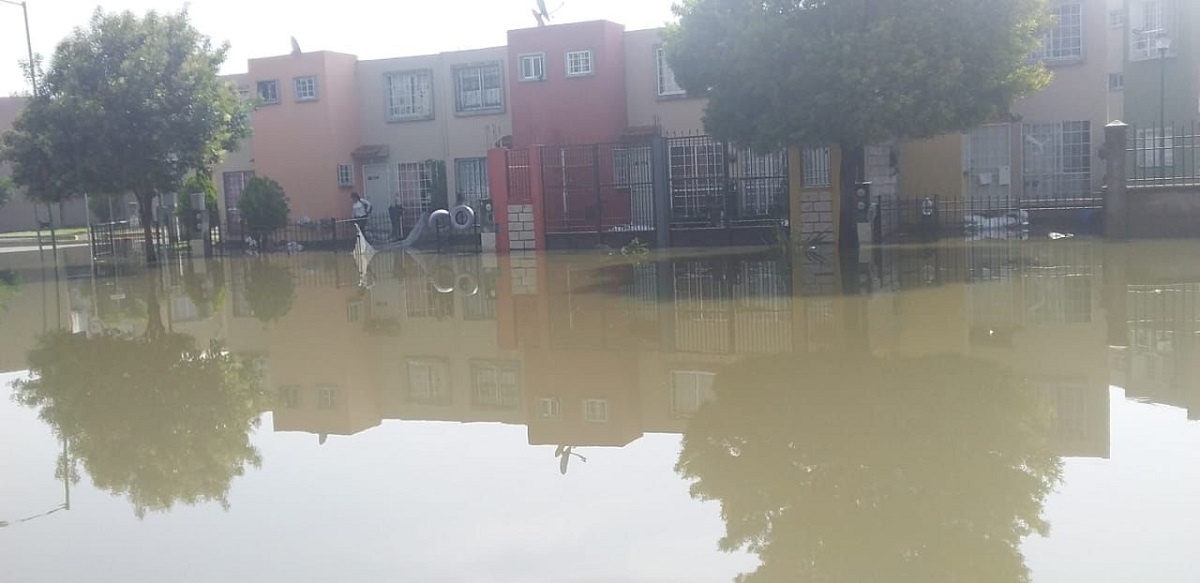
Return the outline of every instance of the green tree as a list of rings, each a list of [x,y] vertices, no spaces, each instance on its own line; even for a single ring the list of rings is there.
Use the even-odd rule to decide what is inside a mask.
[[[840,183],[848,186],[860,178],[863,146],[891,139],[916,139],[965,130],[1005,115],[1014,99],[1043,87],[1050,77],[1044,67],[1029,58],[1049,20],[1044,0],[914,0],[892,1],[858,0],[685,0],[674,9],[679,20],[665,32],[666,55],[678,82],[692,94],[709,98],[704,117],[705,128],[717,138],[764,148],[840,146]],[[858,244],[852,213],[842,212],[839,245],[852,248]],[[841,192],[842,208],[852,209],[852,188],[844,187]]]
[[[854,359],[855,367],[829,357],[800,359],[791,356],[748,361],[725,370],[716,378],[715,399],[703,405],[688,425],[676,470],[693,481],[690,491],[695,498],[719,501],[727,532],[718,545],[725,551],[746,549],[759,555],[762,566],[738,580],[744,582],[783,581],[1000,582],[1028,581],[1028,572],[1018,545],[1026,535],[1048,531],[1041,514],[1043,501],[1061,477],[1061,463],[1047,444],[1050,415],[1034,393],[1010,372],[987,362],[955,356],[908,360]]]
[[[98,488],[129,498],[138,516],[171,509],[176,503],[216,502],[226,507],[231,481],[262,461],[249,437],[270,405],[257,364],[233,354],[217,343],[200,347],[191,336],[164,330],[155,291],[145,300],[149,310],[146,333],[139,335],[109,330],[93,336],[60,331],[45,333],[27,356],[32,378],[15,384],[15,400],[35,410],[68,444],[68,459],[80,464]]]
[[[256,318],[265,323],[277,321],[289,313],[294,303],[296,295],[294,277],[291,269],[286,266],[273,264],[262,257],[249,261],[246,267],[246,287],[245,298]]]
[[[15,186],[10,178],[6,176],[0,176],[0,208],[14,196]]]
[[[167,15],[152,11],[139,18],[131,12],[106,13],[98,8],[90,21],[59,44],[39,87],[3,141],[2,157],[13,165],[13,179],[38,201],[55,202],[86,192],[112,194],[132,193],[138,202],[148,263],[156,261],[152,230],[152,210],[155,197],[174,190],[187,174],[208,169],[249,133],[248,108],[230,84],[217,77],[229,45],[216,46],[191,25],[186,10]]]
[[[288,199],[281,185],[272,179],[264,177],[255,177],[247,182],[238,203],[238,208],[247,231],[262,244],[269,234],[287,224],[290,212]]]

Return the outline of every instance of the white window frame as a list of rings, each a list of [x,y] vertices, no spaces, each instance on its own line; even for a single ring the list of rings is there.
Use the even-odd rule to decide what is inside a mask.
[[[256,92],[262,104],[279,104],[281,101],[280,97],[279,84],[277,79],[261,80],[256,82]],[[263,92],[266,87],[273,87],[273,96],[268,96],[267,92]]]
[[[1173,5],[1167,0],[1132,0],[1128,5],[1129,61],[1141,61],[1161,58],[1159,49],[1161,41],[1171,37],[1171,28]],[[1167,56],[1174,56],[1174,52],[1168,49]]]
[[[1162,129],[1153,127],[1138,129],[1136,133],[1136,149],[1135,154],[1137,168],[1169,168],[1174,166],[1174,145],[1173,128]],[[1161,134],[1161,143],[1159,140]]]
[[[584,421],[590,423],[608,423],[610,418],[609,401],[606,399],[589,398],[583,400],[582,405]]]
[[[537,82],[546,80],[546,57],[545,53],[527,53],[518,56],[518,79],[522,82]],[[533,70],[529,70],[527,65],[534,65]]]
[[[1109,26],[1112,28],[1119,28],[1125,26],[1125,14],[1123,9],[1109,10]]]
[[[1091,190],[1092,159],[1091,124],[1089,120],[1073,120],[1063,122],[1041,123],[1024,123],[1021,128],[1022,150],[1022,178],[1025,183],[1025,195],[1032,199],[1047,200],[1088,196]]]
[[[564,63],[567,77],[584,77],[594,75],[595,71],[595,52],[590,49],[567,51],[565,55]],[[586,64],[586,68],[582,66]]]
[[[455,190],[457,203],[470,205],[478,211],[478,207],[482,200],[490,198],[487,167],[487,160],[484,156],[476,158],[458,158],[454,160]]]
[[[505,91],[502,62],[492,61],[459,65],[453,68],[456,113],[460,115],[475,115],[501,113],[505,111]],[[466,89],[467,82],[478,82],[478,89]],[[485,84],[489,78],[494,80],[497,86],[489,86]],[[477,100],[469,94],[478,92]]]
[[[337,184],[341,187],[354,186],[354,174],[352,165],[348,164],[337,164]]]
[[[547,398],[543,397],[538,399],[538,415],[540,419],[558,419],[561,415],[561,401],[556,397],[551,397]]]
[[[435,116],[435,106],[433,84],[433,71],[429,69],[412,69],[391,72],[384,74],[384,98],[385,116],[388,122],[433,120]]]
[[[316,387],[317,401],[317,409],[327,410],[336,409],[340,406],[340,391],[338,387],[331,385],[319,385]]]
[[[317,76],[309,75],[307,76],[301,76],[293,78],[293,89],[295,100],[298,102],[316,101],[318,99],[317,84]]]
[[[1124,72],[1113,72],[1108,74],[1108,91],[1121,91],[1125,88]]]
[[[1083,61],[1085,37],[1085,17],[1083,3],[1077,0],[1061,1],[1051,7],[1051,11],[1055,17],[1055,22],[1047,33],[1043,36],[1041,46],[1035,53],[1035,58],[1048,64],[1073,63]],[[1067,10],[1074,10],[1074,22],[1064,22],[1063,13]],[[1067,42],[1076,39],[1076,43],[1067,44]]]
[[[684,419],[689,418],[706,402],[714,398],[713,387],[717,374],[709,371],[691,370],[671,370],[671,412],[673,417],[677,419]],[[680,406],[684,401],[688,401],[687,406]]]
[[[657,93],[659,97],[669,97],[686,95],[686,91],[677,83],[674,73],[666,59],[665,53],[663,45],[655,46],[656,65]]]

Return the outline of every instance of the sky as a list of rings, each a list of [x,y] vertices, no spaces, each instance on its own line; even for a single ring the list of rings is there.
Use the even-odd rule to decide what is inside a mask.
[[[336,2],[262,2],[246,0],[207,0],[192,3],[189,9],[194,26],[217,42],[227,41],[232,45],[223,73],[246,72],[246,59],[290,53],[290,37],[294,36],[304,51],[328,50],[354,54],[363,59],[382,58],[504,45],[506,30],[537,25],[531,13],[537,0],[404,0],[384,3],[377,0],[340,0]],[[113,0],[101,3],[96,0],[27,0],[33,50],[50,57],[56,44],[75,28],[86,24],[97,5],[108,11],[131,10],[139,14],[148,10],[173,11],[185,6],[181,0]],[[672,0],[546,0],[554,22],[573,22],[605,18],[625,25],[628,30],[658,27],[671,19]],[[21,7],[0,3],[0,97],[29,89],[18,63],[27,55]]]

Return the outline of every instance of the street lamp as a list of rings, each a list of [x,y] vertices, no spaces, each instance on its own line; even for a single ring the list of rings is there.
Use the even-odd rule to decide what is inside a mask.
[[[27,43],[28,65],[28,73],[30,78],[32,93],[36,96],[38,92],[37,80],[34,62],[34,55],[32,47],[28,15],[27,4],[24,0],[20,1],[12,0],[0,0],[0,3],[3,3],[15,6],[19,6],[23,11],[25,34]]]

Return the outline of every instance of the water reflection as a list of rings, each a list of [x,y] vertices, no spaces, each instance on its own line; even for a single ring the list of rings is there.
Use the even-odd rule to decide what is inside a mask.
[[[1004,366],[959,355],[896,359],[785,356],[750,359],[727,367],[716,376],[714,400],[700,408],[686,430],[677,470],[692,482],[692,496],[720,502],[727,533],[720,543],[723,550],[747,549],[759,555],[763,564],[741,581],[1026,581],[1029,577],[1019,547],[1025,535],[1048,532],[1041,505],[1060,476],[1061,463],[1046,440],[1053,420],[1049,409],[1032,388]]]
[[[625,446],[652,432],[684,436],[676,468],[698,498],[720,501],[726,528],[722,548],[752,550],[763,563],[747,580],[1027,580],[1018,544],[1028,534],[1047,532],[1042,502],[1059,479],[1061,457],[1109,457],[1109,384],[1123,386],[1132,397],[1200,411],[1195,337],[1200,330],[1200,273],[1188,272],[1187,245],[1109,245],[1073,240],[1052,242],[998,242],[875,250],[848,264],[813,251],[787,259],[767,253],[716,256],[706,253],[629,258],[597,252],[571,255],[447,256],[378,255],[365,268],[346,255],[307,254],[180,262],[155,272],[117,270],[101,278],[70,270],[65,302],[46,301],[51,282],[22,273],[0,336],[0,368],[35,372],[15,393],[69,443],[70,456],[100,488],[127,496],[138,513],[167,509],[176,503],[225,502],[237,476],[264,460],[248,441],[259,415],[270,410],[271,431],[308,433],[320,444],[395,420],[503,423],[524,426],[528,445],[547,445],[546,466],[570,474],[599,467],[593,448]],[[25,333],[39,308],[71,329]]]
[[[177,503],[217,502],[226,507],[231,480],[262,461],[257,451],[248,438],[269,402],[259,374],[253,363],[229,352],[216,340],[203,347],[190,335],[165,330],[155,279],[143,279],[145,329],[137,335],[115,328],[77,334],[62,329],[41,334],[27,357],[31,378],[14,383],[14,400],[35,410],[65,443],[63,480],[78,481],[75,463],[81,465],[97,487],[128,498],[138,516],[170,509]]]

